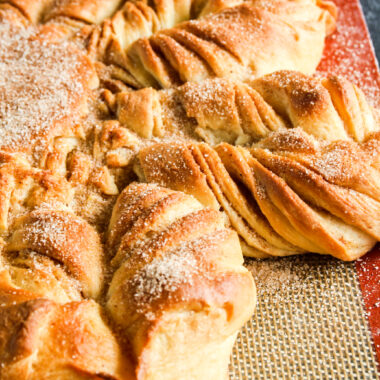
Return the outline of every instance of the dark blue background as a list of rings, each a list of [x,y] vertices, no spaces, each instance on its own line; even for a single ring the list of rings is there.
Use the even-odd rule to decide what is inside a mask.
[[[360,0],[362,5],[363,9],[370,32],[371,36],[375,49],[378,61],[380,61],[380,0]]]

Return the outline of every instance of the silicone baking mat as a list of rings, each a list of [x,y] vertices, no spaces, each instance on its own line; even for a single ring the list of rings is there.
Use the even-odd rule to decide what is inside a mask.
[[[315,255],[263,261],[247,260],[246,264],[254,274],[258,288],[258,303],[256,313],[240,332],[232,354],[230,368],[230,380],[257,379],[379,379],[380,345],[380,251],[377,247],[374,251],[355,263],[343,263],[334,259]],[[319,67],[320,74],[336,74],[344,76],[358,85],[363,90],[374,106],[380,107],[380,77],[378,67],[360,5],[359,0],[335,0],[339,10],[338,30],[327,40],[324,58]]]

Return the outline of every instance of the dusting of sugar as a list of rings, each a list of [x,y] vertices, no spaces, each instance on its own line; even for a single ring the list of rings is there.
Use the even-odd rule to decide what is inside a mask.
[[[294,291],[302,291],[310,278],[311,266],[303,260],[298,258],[274,258],[276,259],[260,260],[246,260],[246,265],[254,277],[258,290],[259,296],[264,294],[276,298],[287,289],[291,289]]]
[[[233,106],[235,106],[233,97],[232,96],[233,87],[230,82],[223,79],[216,79],[212,80],[206,80],[200,84],[188,83],[181,88],[181,92],[184,99],[189,108],[195,113],[189,116],[194,116],[199,113],[199,106],[202,110],[207,111],[213,114],[217,114],[222,119],[226,119],[230,118],[230,113],[231,101]]]
[[[17,28],[4,21],[0,26],[0,143],[1,147],[16,149],[24,148],[37,143],[47,135],[54,121],[61,120],[68,116],[83,91],[82,80],[73,80],[74,73],[80,63],[80,61],[67,42],[56,44],[48,43],[36,34],[36,30],[32,28]]]
[[[237,363],[241,360],[251,360],[253,364],[246,366],[248,373],[257,374],[254,363],[261,363],[260,374],[271,378],[275,372],[282,378],[307,378],[311,372],[320,377],[332,378],[336,374],[347,374],[344,378],[354,373],[359,378],[376,378],[376,363],[374,359],[368,328],[363,311],[361,295],[358,285],[354,263],[342,262],[332,258],[309,254],[304,256],[261,261],[247,260],[246,265],[249,267],[261,265],[261,274],[255,275],[259,294],[256,315],[243,329],[238,338],[236,353],[233,358],[235,374],[239,375],[241,371]],[[239,347],[244,347],[245,352],[240,352]],[[276,276],[281,277],[277,282]],[[281,286],[286,282],[288,286]]]
[[[311,159],[314,171],[315,170],[328,180],[336,180],[338,179],[343,180],[343,179],[347,180],[357,173],[353,170],[354,166],[349,164],[355,159],[359,157],[350,157],[348,151],[345,146],[342,147],[338,145],[334,145],[332,149],[326,151],[321,155],[317,155]]]
[[[373,343],[378,351],[380,348],[380,328],[377,321],[380,315],[380,290],[379,286],[380,282],[380,261],[379,248],[374,252],[358,260],[357,261],[356,266],[359,278],[364,302],[366,306],[367,317],[369,321],[370,325],[372,325]]]
[[[315,153],[318,147],[318,143],[312,136],[307,134],[302,128],[297,127],[290,129],[281,129],[277,131],[270,132],[267,137],[257,143],[256,146],[261,147],[272,150],[279,151],[300,152]]]
[[[333,258],[311,254],[306,255],[296,256],[282,258],[278,257],[271,259],[260,260],[246,259],[245,265],[252,274],[256,283],[259,297],[270,298],[270,303],[289,303],[293,302],[310,290],[310,285],[319,282],[320,276],[324,277],[340,271],[341,267],[348,265]],[[322,291],[328,293],[332,291],[332,284],[326,283],[320,284]],[[336,289],[337,294],[337,296],[340,290]]]
[[[63,254],[66,250],[68,245],[75,251],[79,253],[80,245],[84,243],[82,234],[75,234],[76,244],[72,244],[70,236],[73,232],[77,231],[80,226],[81,222],[65,212],[43,212],[40,217],[35,218],[32,223],[25,225],[24,230],[25,238],[31,241],[34,246],[42,249],[42,250],[51,245]],[[73,252],[66,252],[72,256]],[[75,252],[73,256],[75,258]]]
[[[164,144],[160,144],[157,149],[148,149],[143,159],[145,167],[149,168],[146,173],[149,181],[155,182],[164,186],[168,186],[168,184],[174,177],[176,182],[186,184],[190,189],[193,185],[191,183],[187,183],[192,176],[197,174],[199,170],[193,159],[189,158],[189,147],[184,144],[171,144],[168,143]]]
[[[195,240],[185,242],[179,247],[164,254],[156,257],[142,269],[134,275],[130,281],[131,286],[134,290],[133,294],[136,304],[138,312],[146,312],[147,309],[152,316],[155,311],[152,307],[155,301],[160,299],[164,295],[169,298],[173,297],[175,292],[184,286],[192,286],[194,283],[194,278],[201,279],[213,279],[210,273],[211,263],[207,263],[207,253],[211,250],[218,249],[222,237],[226,232],[226,230],[221,230],[204,236]],[[219,279],[223,279],[223,274],[220,273]]]
[[[177,290],[182,284],[192,284],[192,276],[199,271],[197,262],[191,249],[189,249],[187,243],[177,250],[168,254],[163,257],[158,257],[148,264],[132,278],[132,284],[135,290],[134,298],[138,305],[143,306],[148,304],[161,297],[164,292],[171,293]]]
[[[361,12],[357,1],[339,1],[339,15],[337,27],[337,31],[326,40],[326,47],[323,58],[318,68],[318,72],[325,76],[326,74],[333,75],[342,75],[362,89],[370,103],[376,107],[380,107],[380,84],[379,73],[370,40],[365,34],[363,21],[360,14]]]

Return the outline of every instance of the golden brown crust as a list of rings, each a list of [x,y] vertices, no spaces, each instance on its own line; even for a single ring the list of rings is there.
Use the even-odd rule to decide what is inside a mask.
[[[121,42],[122,36],[112,36],[112,32],[106,33],[113,42],[106,43],[110,48],[106,55],[106,62],[115,64],[126,69],[126,83],[132,86],[163,88],[171,87],[190,81],[198,82],[210,77],[225,77],[239,79],[245,79],[250,76],[260,76],[279,69],[291,69],[311,73],[320,60],[326,34],[331,31],[336,16],[333,4],[320,7],[320,3],[307,0],[299,0],[295,2],[254,1],[243,3],[197,20],[181,23],[170,29],[159,31],[148,38],[142,38],[132,43]]]
[[[297,232],[291,224],[289,224],[284,216],[272,202],[266,197],[260,182],[258,181],[251,168],[256,163],[251,155],[244,149],[238,149],[226,144],[222,144],[216,147],[216,150],[227,170],[235,181],[238,181],[248,188],[259,207],[262,213],[268,220],[273,229],[282,237],[295,246],[306,251],[318,251],[317,247]],[[255,250],[252,256],[256,256]]]
[[[20,361],[32,355],[37,348],[38,344],[38,336],[41,329],[45,326],[53,307],[50,301],[42,299],[37,299],[24,302],[19,305],[12,305],[1,311],[1,350],[3,354],[1,360],[5,364]]]
[[[364,143],[356,143],[352,141],[341,141],[325,144],[316,140],[299,128],[289,130],[283,129],[273,133],[249,149],[238,148],[224,143],[213,149],[205,144],[189,144],[180,148],[163,144],[142,150],[140,164],[145,178],[174,189],[178,187],[208,205],[200,196],[203,186],[183,186],[172,171],[172,167],[181,166],[187,171],[185,175],[191,178],[203,174],[207,181],[202,185],[212,191],[221,207],[226,211],[232,225],[238,232],[244,243],[254,249],[250,254],[257,257],[289,255],[308,251],[332,255],[344,260],[354,260],[368,251],[380,237],[379,200],[377,192],[379,173],[378,169],[379,141],[377,134],[373,135]],[[166,150],[183,152],[194,155],[197,167],[191,170],[183,164],[185,155],[166,155],[167,161],[156,160],[156,152]]]
[[[294,125],[300,127],[310,134],[325,140],[353,138],[357,141],[362,141],[371,133],[379,129],[371,109],[360,90],[343,78],[333,77],[323,79],[310,77],[294,72],[278,72],[263,77],[251,82],[252,86],[273,108],[279,114],[284,116]],[[312,127],[317,124],[317,128]]]
[[[1,108],[1,121],[0,148],[5,151],[26,153],[31,162],[43,165],[48,158],[49,151],[54,149],[59,137],[78,139],[80,135],[76,125],[88,112],[88,101],[90,90],[97,86],[98,80],[93,66],[89,59],[73,45],[67,42],[55,43],[54,33],[42,33],[38,28],[18,26],[3,21],[0,25],[1,34],[0,45],[0,57],[3,63],[1,67],[1,76],[4,80],[0,93],[7,105]]]
[[[109,226],[108,235],[108,244],[111,249],[118,248],[121,241],[126,232],[131,229],[135,222],[143,212],[143,210],[150,207],[156,203],[163,195],[172,193],[172,190],[164,190],[159,193],[150,185],[141,185],[137,184],[132,184],[124,189],[119,196],[113,209],[113,211]]]
[[[111,16],[117,9],[122,1],[123,0],[59,0],[54,2],[54,6],[52,8],[44,18],[46,20],[62,16],[86,22],[86,23],[97,24],[101,22],[106,18]]]
[[[327,210],[349,224],[353,224],[378,240],[380,236],[379,201],[374,199],[367,195],[360,192],[351,190],[352,186],[348,184],[342,188],[328,182],[292,159],[274,154],[268,153],[264,150],[258,149],[253,149],[252,155],[260,161],[263,165],[282,178],[293,188],[310,202],[314,203],[316,207],[321,207]],[[335,150],[341,148],[335,146]],[[346,156],[350,153],[346,150]]]
[[[135,92],[119,94],[117,100],[118,108],[116,112],[118,119],[122,125],[132,130],[137,133],[142,137],[147,138],[152,138],[154,136],[162,136],[161,117],[161,113],[158,95],[158,93],[151,88],[147,88]]]
[[[102,281],[102,249],[100,243],[99,237],[93,228],[84,221],[72,214],[64,211],[39,210],[31,213],[23,217],[16,221],[13,231],[6,248],[9,252],[29,250],[45,255],[63,264],[72,275],[80,282],[83,293],[87,296],[97,297],[101,291]]]
[[[112,99],[113,105],[122,127],[129,128],[144,138],[163,137],[174,135],[182,135],[187,139],[203,140],[213,146],[223,141],[236,145],[246,145],[264,138],[271,132],[281,129],[299,127],[314,137],[328,141],[353,139],[357,141],[363,141],[379,129],[375,114],[358,88],[346,80],[336,77],[318,78],[291,71],[279,71],[251,81],[247,84],[221,79],[206,80],[201,83],[188,83],[173,90],[159,91],[148,89],[118,94]]]
[[[10,286],[21,288],[32,293],[36,296],[49,299],[62,304],[73,301],[78,301],[82,300],[81,288],[79,284],[63,267],[47,257],[33,252],[25,252],[16,255],[12,254],[8,256],[6,262],[8,266],[2,271],[2,275],[7,278]]]
[[[178,219],[161,232],[149,231],[150,238],[133,247],[124,243],[119,249],[117,254],[112,261],[112,266],[118,266],[121,262],[127,258],[131,258],[132,255],[140,254],[145,251],[151,253],[151,257],[154,257],[158,254],[154,253],[159,250],[161,254],[183,243],[199,238],[204,235],[223,228],[225,220],[220,213],[206,209],[203,209],[193,212]]]
[[[45,339],[49,343],[40,350],[41,361],[36,366],[36,372],[43,373],[48,365],[49,358],[60,357],[63,363],[57,368],[54,364],[49,371],[54,376],[59,377],[61,372],[67,371],[66,378],[71,373],[78,376],[93,377],[98,376],[119,379],[134,379],[132,361],[122,352],[120,343],[115,337],[105,322],[105,317],[99,305],[92,301],[83,301],[70,303],[57,307]]]
[[[145,241],[150,240],[153,234],[164,229],[172,224],[176,220],[188,214],[190,209],[193,212],[202,207],[192,198],[188,197],[184,194],[179,192],[174,192],[161,198],[150,207],[147,207],[135,221],[132,227],[124,235],[122,239],[116,256],[112,262],[113,265],[117,265],[118,257],[120,252],[129,251],[133,251],[134,247],[142,245]],[[149,216],[149,224],[145,222],[148,214]]]
[[[28,21],[34,24],[47,24],[49,29],[52,27],[57,33],[65,32],[65,29],[73,27],[76,32],[87,23],[94,24],[100,23],[106,18],[110,16],[115,12],[122,1],[120,0],[40,0],[1,0],[0,4],[4,3],[17,9]]]
[[[192,194],[202,203],[215,209],[222,207],[227,214],[233,227],[239,232],[245,254],[257,257],[280,256],[305,252],[329,253],[346,260],[352,260],[365,253],[378,238],[379,163],[378,124],[373,111],[357,88],[342,78],[316,78],[289,71],[279,71],[252,81],[248,85],[224,80],[211,80],[198,84],[190,83],[170,92],[164,97],[161,108],[171,107],[168,97],[174,97],[184,111],[175,115],[177,125],[186,125],[212,145],[224,140],[237,145],[257,141],[250,152],[222,143],[216,150],[220,157],[206,144],[156,144],[140,151],[135,169],[141,180],[155,183]],[[295,212],[289,211],[287,203],[293,205]]]
[[[0,194],[1,203],[0,212],[1,230],[4,232],[8,229],[14,218],[33,207],[37,207],[43,204],[68,204],[72,198],[73,194],[73,190],[65,178],[55,175],[48,171],[31,167],[25,159],[17,154],[10,154],[3,152],[0,155],[0,183],[1,181]]]
[[[123,51],[138,39],[149,37],[160,30],[170,28],[181,22],[192,19],[201,17],[241,3],[241,0],[193,0],[189,1],[179,0],[155,0],[151,2],[143,1],[125,1],[124,5],[108,19],[107,19],[97,28],[93,30],[89,39],[88,49],[90,55],[108,63],[112,62],[118,64],[118,62],[123,60]]]
[[[8,3],[6,3],[0,2],[0,18],[1,22],[7,22],[12,24],[16,26],[24,27],[28,25],[28,21],[22,13],[15,7]]]
[[[83,300],[79,292],[72,299],[74,286],[80,289],[77,284],[71,283],[72,290],[65,286],[64,271],[58,276],[59,266],[47,258],[38,257],[37,253],[27,252],[28,258],[20,256],[9,260],[0,272],[0,376],[5,379],[30,379],[35,380],[46,377],[68,379],[91,379],[101,377],[116,379],[135,379],[132,363],[123,351],[124,343],[116,338],[110,327],[100,306],[93,301]],[[19,280],[13,271],[23,269],[30,271]],[[56,280],[49,279],[50,275],[57,276]],[[33,281],[38,284],[33,286]]]
[[[53,3],[53,0],[2,0],[1,3],[5,3],[10,5],[14,7],[24,15],[30,22],[36,23],[42,20],[43,13],[47,11]]]
[[[16,379],[29,379],[36,380],[48,374],[52,378],[88,379],[103,377],[117,379],[134,379],[132,365],[128,358],[122,356],[119,344],[105,323],[99,306],[92,301],[73,302],[62,305],[40,298],[16,301],[14,296],[10,298],[9,305],[2,304],[0,316],[1,333],[0,338],[1,365],[0,374],[2,378],[11,380]],[[102,350],[97,349],[101,344]]]
[[[209,179],[209,182],[223,207],[229,216],[231,223],[241,234],[244,240],[251,246],[264,253],[264,255],[285,256],[295,253],[301,253],[302,251],[287,242],[275,233],[275,232],[262,216],[259,209],[254,209],[255,203],[248,203],[242,193],[231,178],[225,169],[222,162],[215,151],[205,144],[192,147],[193,154],[197,157],[198,163]]]
[[[138,192],[139,187],[145,195],[148,189],[161,197],[156,203],[143,208],[136,206],[136,200],[130,198],[131,204],[130,209],[139,212],[139,216],[132,228],[122,239],[119,250],[112,263],[116,270],[113,276],[107,297],[107,308],[114,319],[131,341],[137,363],[138,374],[153,373],[157,376],[166,376],[173,379],[179,369],[186,372],[186,379],[197,378],[210,371],[221,371],[210,363],[208,357],[206,365],[204,355],[211,346],[233,336],[251,312],[254,304],[255,292],[251,276],[242,266],[242,258],[238,239],[234,232],[225,228],[221,214],[212,210],[204,209],[194,198],[178,192],[167,193],[166,189],[154,185],[132,184],[131,189]],[[189,349],[194,357],[185,356],[176,362],[176,368],[171,368],[169,359],[158,360],[161,354],[151,350],[160,339],[175,341],[181,347],[179,351],[188,350],[181,344],[188,339],[193,340],[195,335],[201,343],[198,352],[193,352],[190,344]],[[204,320],[204,313],[215,315],[214,323],[220,327],[218,334],[209,331],[190,328]],[[183,326],[177,327],[167,321],[176,314],[181,315]],[[165,356],[177,355],[175,346],[166,348]],[[218,363],[223,366],[222,372],[226,370],[226,363]],[[199,361],[199,368],[191,367]]]
[[[178,191],[184,191],[191,189],[192,194],[205,205],[218,210],[218,204],[213,194],[208,187],[205,175],[200,170],[193,157],[185,145],[179,145],[171,146],[167,144],[156,144],[147,149],[141,150],[139,154],[139,161],[146,181],[173,188]],[[148,170],[145,168],[151,168]]]
[[[269,1],[211,0],[178,1],[0,0],[0,49],[2,76],[0,115],[0,249],[0,378],[9,379],[61,378],[66,379],[224,379],[235,334],[252,313],[255,302],[255,289],[251,274],[242,265],[241,246],[245,254],[261,258],[302,253],[308,251],[334,255],[346,261],[360,256],[379,239],[379,171],[380,167],[379,126],[361,91],[341,78],[312,78],[301,73],[281,71],[256,79],[252,78],[281,67],[311,72],[320,59],[324,37],[335,29],[336,9],[332,3],[320,0]],[[132,163],[141,179],[169,186],[133,183]],[[188,82],[182,86],[160,91],[153,88],[171,87]],[[225,227],[229,223],[239,234]],[[161,138],[169,141],[154,145]]]

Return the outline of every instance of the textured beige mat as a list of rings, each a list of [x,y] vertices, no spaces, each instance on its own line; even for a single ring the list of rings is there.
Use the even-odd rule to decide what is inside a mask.
[[[230,369],[230,379],[277,379],[378,379],[375,357],[371,345],[371,338],[364,311],[355,269],[355,264],[339,262],[333,259],[310,255],[302,257],[280,259],[271,261],[247,261],[247,265],[255,276],[258,288],[258,303],[256,313],[240,332],[232,354]]]

